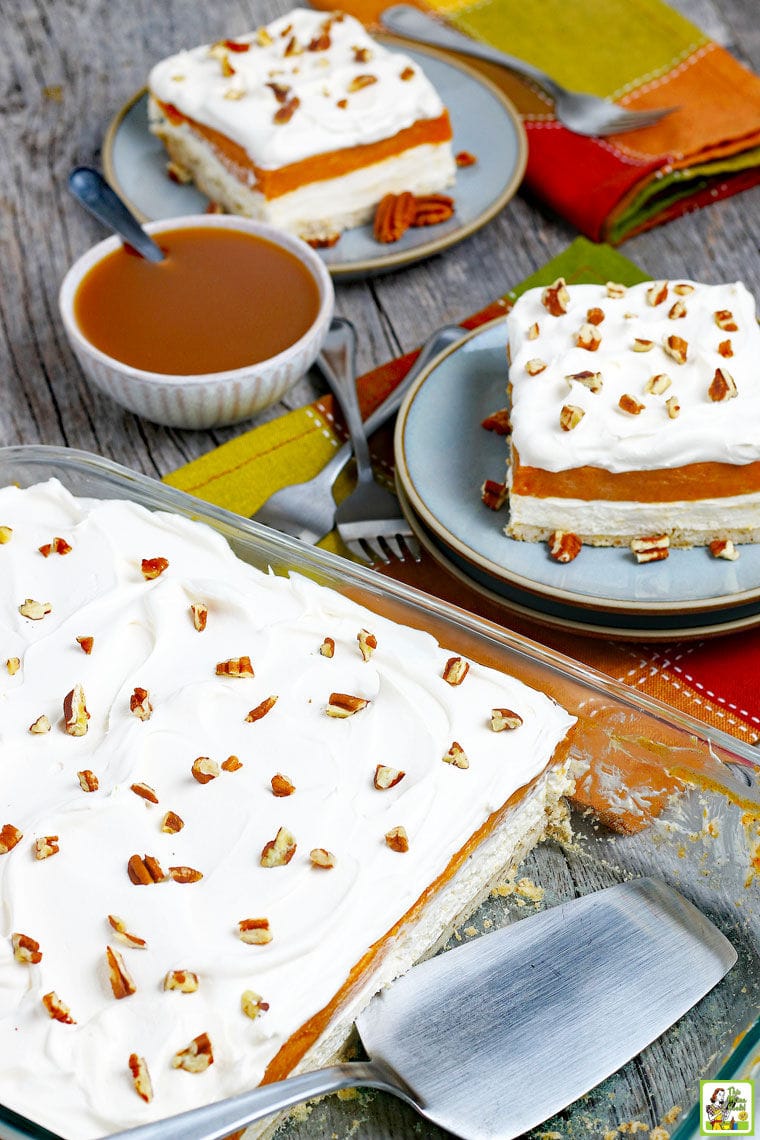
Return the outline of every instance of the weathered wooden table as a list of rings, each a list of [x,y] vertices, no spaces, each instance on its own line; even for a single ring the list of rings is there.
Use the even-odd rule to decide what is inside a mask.
[[[0,445],[24,443],[61,444],[97,452],[152,475],[163,475],[250,425],[210,432],[187,432],[155,426],[125,412],[87,386],[65,340],[57,308],[57,288],[69,264],[104,234],[66,192],[66,174],[77,163],[98,163],[103,136],[111,117],[144,82],[152,62],[178,48],[243,32],[287,10],[289,0],[240,0],[234,5],[218,0],[132,0],[124,5],[91,0],[0,0]],[[337,286],[337,310],[360,328],[359,363],[362,371],[420,343],[432,327],[478,310],[564,248],[576,236],[570,226],[519,194],[487,227],[450,251],[394,274]],[[743,279],[757,294],[760,281],[760,188],[697,212],[628,242],[623,251],[655,277],[683,276],[708,281]],[[656,1123],[672,1104],[695,1090],[674,1054],[650,1052],[649,1059],[627,1067],[624,1081],[563,1125],[563,1136],[599,1136],[615,1121],[636,1118]],[[440,1135],[390,1098],[376,1097],[321,1105],[289,1127],[289,1135],[394,1138]],[[756,0],[679,0],[681,10],[746,63],[760,71],[760,28]],[[546,846],[535,855],[526,872],[542,880],[554,900],[616,879],[614,868],[599,874],[595,864]],[[710,1029],[697,1022],[683,1031],[684,1056],[710,1056]],[[266,418],[311,400],[322,384],[310,374]],[[493,900],[486,924],[506,921],[509,900]],[[627,856],[637,866],[635,850]]]

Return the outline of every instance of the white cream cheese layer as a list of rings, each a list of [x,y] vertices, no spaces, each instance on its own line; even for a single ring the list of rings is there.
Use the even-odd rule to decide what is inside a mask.
[[[0,489],[0,527],[12,528],[0,550],[0,753],[2,757],[3,817],[24,836],[0,861],[0,1102],[66,1137],[82,1140],[193,1107],[254,1086],[284,1041],[331,1000],[366,949],[394,925],[494,810],[542,770],[573,720],[545,696],[506,675],[472,664],[461,686],[450,686],[441,676],[451,654],[426,634],[399,626],[306,579],[268,576],[237,560],[221,537],[204,526],[121,502],[81,502],[53,481],[28,490]],[[203,873],[199,882],[134,885],[126,870],[134,854]],[[215,1062],[202,1074],[172,1067],[172,1057],[202,1033],[209,1036]],[[63,698],[81,683],[90,717],[85,736],[68,735],[63,724]],[[137,990],[117,1001],[106,971],[106,946],[120,951]],[[298,844],[288,865],[263,868],[260,852],[283,826]],[[146,1058],[156,1096],[146,1105],[134,1091],[127,1063],[132,1052]],[[201,785],[190,772],[198,756],[221,762],[236,755],[243,765]],[[365,698],[368,706],[345,720],[325,715],[331,692]],[[250,946],[238,938],[241,919],[268,918],[272,942]],[[27,965],[14,960],[11,934],[20,932],[39,943],[41,962]],[[163,978],[172,969],[198,973],[197,993],[164,992]],[[492,708],[514,709],[524,721],[513,731],[493,732],[489,725]],[[69,1006],[75,1025],[50,1020],[41,998],[53,991]],[[217,663],[249,655],[254,677],[217,676]],[[117,941],[107,916],[116,915],[147,947],[133,950]],[[372,781],[378,763],[405,771],[404,779],[385,791]],[[269,1008],[253,1021],[240,1010],[245,990],[258,993]],[[134,688],[147,689],[153,712],[146,721],[129,711]],[[398,826],[408,833],[408,852],[390,850],[383,836]],[[466,770],[441,761],[455,740],[469,757]],[[365,662],[356,640],[361,628],[375,635],[378,647]],[[276,798],[269,781],[280,772],[296,786],[293,795]],[[145,580],[141,560],[167,558],[168,566],[156,579]],[[50,604],[50,612],[36,620],[18,612],[27,599]],[[308,856],[317,847],[334,854],[333,869],[316,869]],[[55,836],[59,852],[35,859],[35,840]],[[196,630],[189,608],[197,602],[208,609],[206,630]],[[273,695],[278,700],[262,719],[247,722],[247,713]],[[38,548],[61,537],[71,552],[43,557]],[[169,810],[185,821],[181,831],[169,835],[160,825]],[[159,801],[155,805],[132,791],[132,784],[149,785]],[[99,789],[84,792],[77,773],[90,770]],[[45,715],[50,731],[32,735],[28,727]],[[336,642],[332,659],[319,653],[327,636]],[[94,638],[89,656],[76,640]],[[4,662],[17,656],[20,668],[11,673]]]
[[[553,317],[542,302],[543,289],[532,289],[519,298],[507,318],[512,392],[512,441],[523,465],[555,472],[589,465],[614,472],[671,468],[697,462],[749,463],[760,459],[760,336],[753,298],[741,283],[711,286],[678,280],[634,285],[611,297],[604,285],[568,285],[567,312]],[[591,309],[601,310],[604,319],[591,327],[601,340],[594,351],[578,346],[577,341]],[[729,374],[737,395],[719,401],[710,397],[710,390],[717,368]],[[560,428],[560,414],[564,404],[582,409],[584,417],[570,431]],[[672,336],[685,343],[685,363],[680,363],[665,347]],[[594,392],[574,375],[597,372],[602,386]],[[629,396],[642,408],[634,415],[618,406],[622,397]],[[647,389],[653,376],[665,375],[670,383],[655,393]],[[669,416],[667,401],[674,398],[681,411],[674,417]]]
[[[341,13],[327,13],[298,8],[253,33],[216,45],[200,46],[165,59],[152,68],[149,79],[149,92],[161,102],[175,106],[182,114],[224,135],[245,150],[254,164],[264,169],[275,169],[314,156],[389,138],[420,120],[437,118],[445,111],[439,95],[414,61],[401,53],[391,52],[372,39],[357,20]]]

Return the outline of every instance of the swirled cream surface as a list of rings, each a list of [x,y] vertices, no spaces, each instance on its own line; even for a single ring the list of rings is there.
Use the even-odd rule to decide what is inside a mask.
[[[520,297],[507,318],[511,365],[513,443],[523,465],[554,472],[588,466],[615,472],[672,468],[699,462],[746,464],[760,459],[760,336],[753,298],[742,283],[711,285],[677,280],[621,287],[610,296],[606,285],[568,285],[566,311],[555,317],[542,302],[543,289],[531,289]],[[563,405],[580,409],[584,414],[576,425],[565,431],[559,422]],[[723,386],[710,390],[717,369],[727,373],[736,393],[717,399]],[[672,416],[667,404],[673,399],[679,408]],[[629,410],[619,406],[624,396]],[[665,377],[652,388],[652,380]]]
[[[547,697],[510,677],[472,663],[461,685],[442,678],[451,654],[427,634],[399,626],[308,580],[263,574],[237,559],[219,535],[199,524],[120,501],[81,501],[53,481],[28,489],[0,489],[0,744],[5,852],[0,855],[0,1102],[68,1138],[94,1137],[254,1087],[281,1045],[339,991],[354,963],[402,917],[487,817],[543,768],[573,720]],[[207,1034],[214,1061],[201,1073],[172,1066],[176,1054]],[[297,846],[288,863],[263,867],[262,851],[283,827]],[[107,970],[106,947],[119,952],[135,991],[117,999]],[[127,1064],[132,1053],[144,1059],[152,1080],[154,1098],[146,1104],[137,1093]],[[345,720],[325,713],[334,692],[362,699],[367,705]],[[132,882],[128,861],[155,859],[166,878],[145,884]],[[241,920],[268,919],[271,942],[251,945],[240,939]],[[83,735],[70,735],[76,710],[66,698],[79,684],[89,718]],[[523,720],[519,727],[496,732],[489,727],[493,708],[513,710]],[[163,989],[172,970],[196,973],[196,992]],[[16,960],[13,934],[38,943],[39,962]],[[378,764],[404,772],[403,778],[383,791],[373,784]],[[42,997],[52,994],[68,1008],[73,1023],[52,1019]],[[441,760],[456,740],[470,761],[466,770]],[[250,989],[264,1005],[254,1020],[241,1009],[241,997]],[[220,767],[204,784],[191,771],[201,756]],[[378,644],[366,661],[356,638],[364,628]],[[408,851],[393,850],[384,836],[405,828]],[[170,878],[170,868],[189,868],[203,876],[187,883]],[[271,779],[280,774],[293,785],[292,795],[276,796]],[[332,854],[333,867],[316,867],[309,856],[317,848]],[[108,916],[146,946],[124,945]],[[161,828],[168,811],[183,822],[175,834]],[[205,630],[196,628],[199,605],[207,610]],[[272,697],[278,698],[264,715],[249,717]],[[332,658],[320,651],[327,638],[335,641]]]
[[[148,76],[151,96],[180,110],[181,114],[229,138],[243,149],[255,165],[265,169],[275,169],[307,158],[388,138],[418,121],[437,118],[445,111],[439,95],[414,61],[400,53],[390,51],[372,39],[358,21],[342,13],[327,13],[299,8],[248,35],[183,51],[158,63]]]

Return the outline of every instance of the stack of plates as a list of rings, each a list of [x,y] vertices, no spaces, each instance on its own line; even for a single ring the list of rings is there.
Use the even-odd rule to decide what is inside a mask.
[[[491,511],[481,503],[481,485],[486,478],[503,483],[507,450],[504,438],[482,428],[481,420],[506,403],[506,332],[503,318],[474,331],[434,361],[410,391],[399,413],[395,441],[397,483],[402,505],[424,548],[447,570],[494,603],[551,626],[576,629],[584,633],[651,641],[706,637],[760,625],[760,545],[744,545],[736,562],[714,559],[705,547],[672,550],[667,561],[638,565],[628,548],[584,548],[573,562],[563,565],[551,560],[545,544],[518,542],[504,536],[507,513]]]

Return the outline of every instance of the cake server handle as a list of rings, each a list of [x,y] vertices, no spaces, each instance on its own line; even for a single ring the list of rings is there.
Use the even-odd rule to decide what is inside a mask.
[[[371,1061],[338,1064],[327,1068],[297,1075],[278,1082],[262,1085],[246,1093],[111,1135],[108,1140],[188,1140],[220,1140],[260,1119],[280,1112],[306,1100],[351,1087],[373,1087],[392,1093],[419,1108],[419,1102],[408,1085],[388,1066],[381,1061]]]

